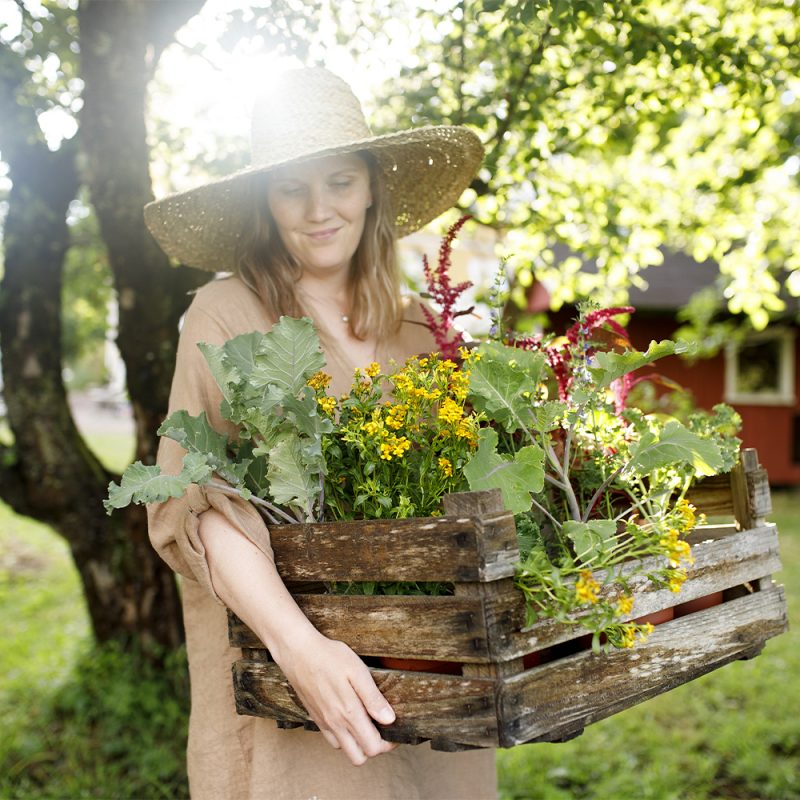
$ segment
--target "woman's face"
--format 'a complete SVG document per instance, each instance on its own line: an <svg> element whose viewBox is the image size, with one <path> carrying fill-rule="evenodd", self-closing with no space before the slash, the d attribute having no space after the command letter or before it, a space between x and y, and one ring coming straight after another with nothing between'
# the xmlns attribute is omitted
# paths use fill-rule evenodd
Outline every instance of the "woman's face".
<svg viewBox="0 0 800 800"><path fill-rule="evenodd" d="M268 206L283 244L304 271L317 272L348 270L363 232L367 209L372 203L369 171L365 161L355 154L329 156L305 163L276 169L270 176L267 191Z"/></svg>

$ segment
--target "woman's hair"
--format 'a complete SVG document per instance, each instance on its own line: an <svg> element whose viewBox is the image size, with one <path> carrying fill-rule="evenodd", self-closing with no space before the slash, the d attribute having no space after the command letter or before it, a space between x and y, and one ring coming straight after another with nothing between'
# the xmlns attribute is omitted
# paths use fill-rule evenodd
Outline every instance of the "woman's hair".
<svg viewBox="0 0 800 800"><path fill-rule="evenodd" d="M356 154L368 165L372 202L366 213L364 229L352 261L349 279L350 300L349 323L353 334L361 340L373 337L383 341L395 333L401 321L400 280L397 260L394 221L391 204L378 163L371 153L362 150ZM267 204L267 189L269 173L255 175L250 183L249 214L241 232L235 256L236 272L243 282L260 297L270 314L277 318L282 315L299 316L303 314L295 289L301 267L285 248L277 232Z"/></svg>

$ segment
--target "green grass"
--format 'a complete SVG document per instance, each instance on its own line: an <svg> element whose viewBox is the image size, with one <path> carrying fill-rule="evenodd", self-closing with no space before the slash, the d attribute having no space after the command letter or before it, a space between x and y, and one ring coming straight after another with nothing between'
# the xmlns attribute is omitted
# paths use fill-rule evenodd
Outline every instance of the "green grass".
<svg viewBox="0 0 800 800"><path fill-rule="evenodd" d="M0 797L30 800L46 798L186 798L184 755L187 714L184 655L178 652L166 672L157 673L145 663L112 648L98 649L92 645L80 585L66 546L51 530L0 508L0 612L3 618L0 664ZM784 571L776 578L786 586L792 632L770 641L761 656L749 662L738 662L588 728L582 736L565 744L534 744L497 753L502 800L574 800L579 797L600 800L712 800L800 800L800 641L800 494L775 494L773 520L779 524ZM109 466L122 469L130 453L104 436L91 444Z"/></svg>
<svg viewBox="0 0 800 800"><path fill-rule="evenodd" d="M132 436L126 433L108 433L95 434L87 438L88 444L106 468L120 473L133 461L134 451L134 440Z"/></svg>
<svg viewBox="0 0 800 800"><path fill-rule="evenodd" d="M85 798L178 798L187 797L184 760L188 704L185 653L173 654L166 670L157 671L147 662L111 647L98 648L93 645L80 582L65 542L48 527L18 516L0 503L0 613L3 619L0 659L0 797L33 800ZM124 468L128 452L118 447L123 438L107 435L90 443L109 467Z"/></svg>
<svg viewBox="0 0 800 800"><path fill-rule="evenodd" d="M746 662L736 662L677 689L587 728L583 735L567 743L528 745L497 753L502 800L572 800L582 798L597 800L658 799L704 800L714 798L729 800L789 800L800 797L800 607L800 494L775 494L773 519L779 526L784 571L774 577L786 586L791 632L769 641L760 657Z"/></svg>

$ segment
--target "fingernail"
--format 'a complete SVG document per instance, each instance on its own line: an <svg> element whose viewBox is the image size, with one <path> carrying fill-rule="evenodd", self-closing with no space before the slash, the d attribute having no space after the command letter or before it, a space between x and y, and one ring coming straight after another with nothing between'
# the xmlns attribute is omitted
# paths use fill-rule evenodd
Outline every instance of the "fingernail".
<svg viewBox="0 0 800 800"><path fill-rule="evenodd" d="M378 717L378 721L384 724L390 724L395 720L396 716L392 708L387 705L380 711Z"/></svg>

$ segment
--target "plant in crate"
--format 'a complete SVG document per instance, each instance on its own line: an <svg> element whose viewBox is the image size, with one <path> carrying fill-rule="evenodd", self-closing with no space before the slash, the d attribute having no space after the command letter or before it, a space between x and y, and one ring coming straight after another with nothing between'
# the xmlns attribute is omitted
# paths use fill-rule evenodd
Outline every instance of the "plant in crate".
<svg viewBox="0 0 800 800"><path fill-rule="evenodd" d="M180 475L162 475L158 467L133 464L109 490L108 511L135 502L160 502L183 493L190 484L211 485L254 502L269 523L438 515L445 493L497 487L508 509L516 514L523 555L516 582L526 598L531 619L546 616L591 630L595 646L629 647L650 628L632 621L631 571L621 568L648 555L662 556L662 565L646 574L651 582L679 591L691 554L684 534L694 526L694 514L684 495L695 478L731 468L738 448L735 413L721 406L711 415L693 414L684 422L658 414L647 414L628 406L629 393L638 380L632 373L684 347L669 341L654 343L644 353L635 350L614 318L633 309L586 310L564 337L516 339L499 333L468 349L449 325L461 313L454 306L467 285L452 286L447 272L455 226L443 243L435 270L425 263L430 295L442 309L441 317L428 319L441 353L410 358L404 365L370 365L356 371L349 394L338 398L329 395L320 344L310 319L282 318L269 333L247 333L220 346L200 345L223 395L222 414L239 427L235 440L212 430L205 416L176 411L158 429L187 449ZM332 586L335 591L370 593L447 592L446 585L370 584Z"/></svg>

